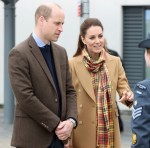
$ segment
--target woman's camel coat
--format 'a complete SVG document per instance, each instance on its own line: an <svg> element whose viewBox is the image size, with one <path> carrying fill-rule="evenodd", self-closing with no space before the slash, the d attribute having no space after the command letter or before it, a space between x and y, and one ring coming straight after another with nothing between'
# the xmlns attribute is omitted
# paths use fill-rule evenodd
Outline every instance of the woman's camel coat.
<svg viewBox="0 0 150 148"><path fill-rule="evenodd" d="M97 125L96 118L96 99L94 93L93 86L91 80L90 74L85 67L82 61L83 61L83 58L80 54L80 56L72 58L69 62L70 66L70 70L72 75L73 84L77 92L78 117L78 127L74 130L73 135L73 148L96 148L96 123ZM109 71L112 86L111 87L111 92L113 107L114 130L114 138L115 148L121 148L120 143L120 134L118 120L118 110L116 104L115 97L116 99L116 92L117 90L120 97L121 97L122 92L126 90L130 90L126 76L121 63L120 58L109 55L111 54L106 53L106 64Z"/></svg>

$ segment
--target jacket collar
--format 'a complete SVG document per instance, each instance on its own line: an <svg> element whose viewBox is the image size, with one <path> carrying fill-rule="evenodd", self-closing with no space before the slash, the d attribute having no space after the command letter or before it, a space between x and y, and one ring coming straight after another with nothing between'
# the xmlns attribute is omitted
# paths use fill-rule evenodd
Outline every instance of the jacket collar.
<svg viewBox="0 0 150 148"><path fill-rule="evenodd" d="M36 59L39 63L43 70L45 74L48 78L51 83L55 89L56 91L56 88L53 80L48 68L46 63L39 48L33 38L31 34L28 41L30 49L30 50ZM54 58L54 62L55 64L57 77L60 89L61 91L62 85L61 76L61 72L58 60L57 60ZM56 48L52 42L51 44L52 49L51 47L51 49L54 57L57 57L58 57L58 52Z"/></svg>

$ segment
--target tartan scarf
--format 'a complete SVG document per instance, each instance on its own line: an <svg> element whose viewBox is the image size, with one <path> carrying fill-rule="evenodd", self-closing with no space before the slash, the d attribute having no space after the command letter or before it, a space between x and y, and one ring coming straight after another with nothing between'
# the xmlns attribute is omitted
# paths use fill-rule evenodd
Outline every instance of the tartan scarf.
<svg viewBox="0 0 150 148"><path fill-rule="evenodd" d="M100 57L96 60L95 60L91 58L85 48L82 52L83 58L83 62L85 66L90 73L94 90L94 92L96 97L96 101L97 109L96 107L97 113L97 120L96 143L98 148L114 148L114 127L112 111L112 107L111 90L111 82L109 76L109 72L105 63L105 57L106 54L104 48L101 52L101 53Z"/></svg>

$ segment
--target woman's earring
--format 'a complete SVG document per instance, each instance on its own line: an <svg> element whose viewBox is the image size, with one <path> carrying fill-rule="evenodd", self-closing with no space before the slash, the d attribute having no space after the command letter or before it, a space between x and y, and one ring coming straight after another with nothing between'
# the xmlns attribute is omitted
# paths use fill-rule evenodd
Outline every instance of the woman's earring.
<svg viewBox="0 0 150 148"><path fill-rule="evenodd" d="M85 43L84 45L84 49L87 49L87 45Z"/></svg>

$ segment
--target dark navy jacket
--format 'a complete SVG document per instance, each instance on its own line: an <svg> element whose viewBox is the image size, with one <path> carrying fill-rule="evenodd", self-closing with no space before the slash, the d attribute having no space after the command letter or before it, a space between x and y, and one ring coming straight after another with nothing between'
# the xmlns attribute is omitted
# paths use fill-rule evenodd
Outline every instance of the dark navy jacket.
<svg viewBox="0 0 150 148"><path fill-rule="evenodd" d="M150 78L148 78L136 84L136 85L134 89L134 100L132 114L131 124L132 134L132 144L131 148L150 148Z"/></svg>

